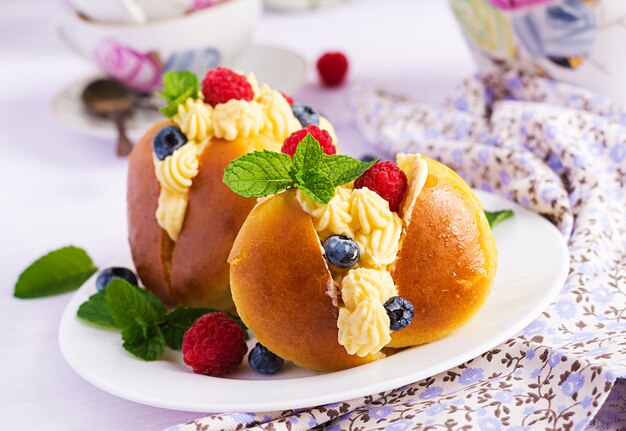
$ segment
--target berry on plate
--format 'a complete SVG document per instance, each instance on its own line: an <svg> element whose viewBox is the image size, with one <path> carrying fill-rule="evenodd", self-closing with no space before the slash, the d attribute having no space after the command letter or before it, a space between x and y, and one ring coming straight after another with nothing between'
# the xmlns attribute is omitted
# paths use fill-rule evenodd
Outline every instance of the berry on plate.
<svg viewBox="0 0 626 431"><path fill-rule="evenodd" d="M319 113L316 110L309 106L298 103L292 104L292 110L294 115L298 120L303 128L310 124L319 125L320 117Z"/></svg>
<svg viewBox="0 0 626 431"><path fill-rule="evenodd" d="M406 175L397 165L390 161L378 161L360 177L354 181L354 188L361 188L366 187L376 193L389 202L389 206L391 211L397 212L403 199L407 186L407 179Z"/></svg>
<svg viewBox="0 0 626 431"><path fill-rule="evenodd" d="M300 142L310 133L320 144L325 154L332 155L336 153L336 147L334 146L332 138L328 132L319 128L318 126L311 124L304 128L291 134L285 141L280 151L293 157Z"/></svg>
<svg viewBox="0 0 626 431"><path fill-rule="evenodd" d="M246 344L244 331L235 321L222 312L216 312L203 315L195 321L191 327L184 333L182 348L184 362L191 367L194 373L212 376L221 376L232 372L241 364L248 349Z"/></svg>
<svg viewBox="0 0 626 431"><path fill-rule="evenodd" d="M337 86L343 82L347 74L349 64L346 56L340 52L326 52L317 60L317 69L323 83L328 86Z"/></svg>
<svg viewBox="0 0 626 431"><path fill-rule="evenodd" d="M124 280L128 282L133 285L138 286L138 280L134 272L128 268L122 267L109 267L101 270L96 279L96 287L98 291L104 290L111 282L115 278L119 278Z"/></svg>
<svg viewBox="0 0 626 431"><path fill-rule="evenodd" d="M162 161L167 157L174 153L174 151L187 143L187 137L181 130L181 129L175 126L166 126L157 133L153 140L153 151L157 158Z"/></svg>
<svg viewBox="0 0 626 431"><path fill-rule="evenodd" d="M411 302L404 298L399 296L395 296L390 298L385 302L384 307L385 308L390 320L390 329L394 331L398 331L406 327L411 323L415 313L414 308Z"/></svg>
<svg viewBox="0 0 626 431"><path fill-rule="evenodd" d="M208 71L202 83L202 91L205 101L212 106L222 103L227 103L230 99L252 101L254 97L254 92L246 77L226 68L220 67Z"/></svg>
<svg viewBox="0 0 626 431"><path fill-rule="evenodd" d="M332 235L326 239L323 246L327 260L335 266L342 268L348 268L353 266L360 260L360 249L354 240L342 235Z"/></svg>
<svg viewBox="0 0 626 431"><path fill-rule="evenodd" d="M259 343L257 343L248 356L248 361L252 369L264 374L273 374L280 370L284 364L284 360L270 351L265 347Z"/></svg>

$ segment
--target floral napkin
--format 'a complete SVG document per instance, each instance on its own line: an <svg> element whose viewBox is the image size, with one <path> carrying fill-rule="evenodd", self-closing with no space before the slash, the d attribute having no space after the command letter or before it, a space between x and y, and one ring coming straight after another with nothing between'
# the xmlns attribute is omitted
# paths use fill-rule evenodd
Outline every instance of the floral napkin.
<svg viewBox="0 0 626 431"><path fill-rule="evenodd" d="M545 216L557 226L570 243L571 267L567 282L554 303L517 336L481 356L448 371L395 390L345 402L309 409L267 413L215 414L172 428L168 431L249 429L266 430L472 430L626 430L626 384L620 378L626 377L626 110L609 100L576 87L523 75L506 74L467 79L443 107L426 106L371 88L357 88L352 99L357 124L368 141L388 157L399 151L419 152L439 160L455 169L474 187L503 195Z"/></svg>

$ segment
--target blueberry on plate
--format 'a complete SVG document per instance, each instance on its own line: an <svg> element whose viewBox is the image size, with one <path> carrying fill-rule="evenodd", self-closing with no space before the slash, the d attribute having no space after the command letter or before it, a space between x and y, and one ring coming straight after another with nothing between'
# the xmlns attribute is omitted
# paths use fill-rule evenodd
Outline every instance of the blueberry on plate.
<svg viewBox="0 0 626 431"><path fill-rule="evenodd" d="M275 374L284 364L284 360L273 353L258 342L248 355L248 361L252 369L264 374Z"/></svg>
<svg viewBox="0 0 626 431"><path fill-rule="evenodd" d="M98 291L104 290L111 282L115 278L119 278L124 280L128 282L133 285L138 286L138 280L134 272L127 268L123 267L109 267L101 270L96 279L96 287Z"/></svg>
<svg viewBox="0 0 626 431"><path fill-rule="evenodd" d="M153 140L153 149L154 153L159 160L163 160L167 157L174 153L175 150L187 143L187 138L180 128L171 125L163 128L156 134Z"/></svg>
<svg viewBox="0 0 626 431"><path fill-rule="evenodd" d="M353 266L360 260L360 249L354 240L342 235L334 235L327 238L323 245L326 257L329 262L335 266L342 268L348 268Z"/></svg>
<svg viewBox="0 0 626 431"><path fill-rule="evenodd" d="M390 298L384 303L384 307L390 320L390 329L394 331L398 331L406 327L411 323L415 313L414 308L411 302L404 298L399 296L395 296Z"/></svg>
<svg viewBox="0 0 626 431"><path fill-rule="evenodd" d="M320 114L316 110L309 106L298 103L294 103L292 106L292 110L294 115L299 121L303 128L310 124L319 125Z"/></svg>

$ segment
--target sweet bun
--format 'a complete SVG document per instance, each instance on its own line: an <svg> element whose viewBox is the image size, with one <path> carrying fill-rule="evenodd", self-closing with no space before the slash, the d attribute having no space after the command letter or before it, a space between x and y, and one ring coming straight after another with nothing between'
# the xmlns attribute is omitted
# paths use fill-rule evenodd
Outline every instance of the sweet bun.
<svg viewBox="0 0 626 431"><path fill-rule="evenodd" d="M184 221L184 226L177 241L172 241L158 223L155 214L157 210L160 186L155 174L152 145L154 137L165 126L171 125L171 121L163 121L152 127L137 143L129 158L128 184L127 195L129 239L133 259L138 273L143 283L169 305L182 304L193 306L203 306L227 310L233 308L229 287L229 270L227 258L233 242L246 217L255 204L255 200L236 195L222 183L223 170L230 161L253 150L252 144L246 139L238 139L231 141L213 138L199 157L198 173L189 190L189 199Z"/></svg>
<svg viewBox="0 0 626 431"><path fill-rule="evenodd" d="M347 349L338 342L338 316L343 301L325 258L312 216L302 207L297 190L291 189L263 200L254 208L240 230L229 256L231 287L237 310L244 322L253 330L260 343L276 354L300 366L321 371L340 370L382 358L387 349L361 356L347 353ZM385 347L405 347L426 343L445 336L467 322L483 304L490 291L496 272L496 250L493 237L479 201L466 183L446 166L424 157L428 170L428 174L413 204L407 206L397 257L388 267L399 295L411 301L415 309L415 315L410 326L391 334L391 340ZM409 176L409 182L418 180Z"/></svg>

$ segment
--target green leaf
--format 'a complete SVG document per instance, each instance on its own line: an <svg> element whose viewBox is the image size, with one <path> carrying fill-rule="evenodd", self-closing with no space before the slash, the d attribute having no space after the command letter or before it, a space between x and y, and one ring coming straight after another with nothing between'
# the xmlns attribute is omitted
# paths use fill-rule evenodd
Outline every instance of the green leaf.
<svg viewBox="0 0 626 431"><path fill-rule="evenodd" d="M117 327L124 329L128 327L136 324L136 318L138 317L148 324L155 323L158 321L157 314L152 303L148 298L148 296L141 293L137 287L132 285L123 279L114 278L105 290L106 303L110 313Z"/></svg>
<svg viewBox="0 0 626 431"><path fill-rule="evenodd" d="M224 173L223 182L234 192L245 197L261 197L273 194L285 189L293 186L294 182L290 174L291 162L291 158L285 154L265 150L263 151L256 151L240 157L231 162L225 169Z"/></svg>
<svg viewBox="0 0 626 431"><path fill-rule="evenodd" d="M183 104L190 97L197 97L200 89L200 83L198 77L194 74L188 71L169 71L164 74L163 79L163 91L156 94L165 100L167 105L159 109L166 117L172 117L177 114L178 105Z"/></svg>
<svg viewBox="0 0 626 431"><path fill-rule="evenodd" d="M305 171L318 170L324 154L321 146L317 140L309 132L298 145L292 160L292 176L294 180Z"/></svg>
<svg viewBox="0 0 626 431"><path fill-rule="evenodd" d="M214 309L206 308L178 306L170 311L165 318L165 323L161 324L160 327L166 342L169 347L175 350L180 350L182 346L183 336L185 332L189 329L198 318L206 314L219 311ZM242 327L246 335L248 339L247 328L238 316L232 313L226 313Z"/></svg>
<svg viewBox="0 0 626 431"><path fill-rule="evenodd" d="M117 327L110 313L106 302L105 291L100 291L89 298L88 300L81 304L77 312L78 317L93 323L109 327L115 328Z"/></svg>
<svg viewBox="0 0 626 431"><path fill-rule="evenodd" d="M492 228L503 221L513 216L514 214L512 210L504 210L492 212L484 210L484 212L487 219L491 228Z"/></svg>
<svg viewBox="0 0 626 431"><path fill-rule="evenodd" d="M154 310L157 322L160 322L164 320L166 313L165 307L159 298L157 297L151 292L145 289L141 288L137 286L131 286L136 290L145 298L152 308Z"/></svg>
<svg viewBox="0 0 626 431"><path fill-rule="evenodd" d="M14 292L14 297L25 299L42 297L54 295L77 289L98 270L89 256L83 249L72 246L67 246L51 252L36 260L21 273L15 285Z"/></svg>
<svg viewBox="0 0 626 431"><path fill-rule="evenodd" d="M305 171L302 175L299 183L295 185L302 190L308 197L321 204L328 204L333 197L335 192L335 188L331 180L325 175L318 171L312 170L310 171Z"/></svg>
<svg viewBox="0 0 626 431"><path fill-rule="evenodd" d="M325 167L325 172L335 187L348 183L359 177L375 163L378 161L378 158L369 162L364 162L345 155L328 155L323 158L323 163Z"/></svg>
<svg viewBox="0 0 626 431"><path fill-rule="evenodd" d="M151 361L160 358L165 349L165 339L158 325L153 321L146 321L138 312L132 311L127 314L128 320L127 324L122 331L123 347L132 354L147 361Z"/></svg>

